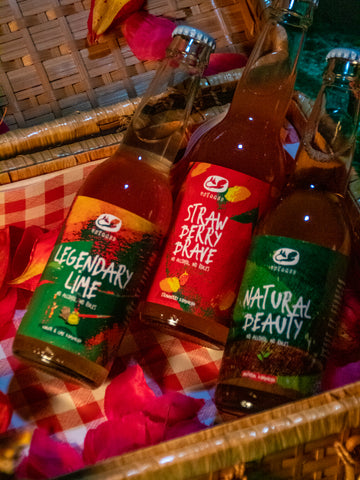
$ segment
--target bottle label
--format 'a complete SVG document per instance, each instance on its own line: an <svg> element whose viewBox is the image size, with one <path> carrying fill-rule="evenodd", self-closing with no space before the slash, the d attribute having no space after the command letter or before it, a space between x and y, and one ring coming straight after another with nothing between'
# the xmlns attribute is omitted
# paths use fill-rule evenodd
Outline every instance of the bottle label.
<svg viewBox="0 0 360 480"><path fill-rule="evenodd" d="M331 344L337 321L343 292L348 257L338 252L312 243L290 238L264 235L256 237L247 261L243 279L233 314L234 323L230 330L224 357L223 371L231 371L230 364L236 365L237 375L254 380L267 383L276 383L284 387L298 390L305 394L311 393L317 378L319 378Z"/></svg>
<svg viewBox="0 0 360 480"><path fill-rule="evenodd" d="M114 205L90 197L78 196L75 200L65 223L61 234L53 250L29 307L19 328L19 333L39 339L80 355L104 366L110 361L117 349L126 325L126 321L134 308L155 257L155 250L159 242L160 234L152 223L134 214Z"/></svg>
<svg viewBox="0 0 360 480"><path fill-rule="evenodd" d="M205 163L194 163L187 176L178 200L176 219L167 242L146 301L181 310L205 319L214 320L227 325L231 310L237 294L254 227L259 217L267 209L270 202L270 186L262 181L224 167Z"/></svg>

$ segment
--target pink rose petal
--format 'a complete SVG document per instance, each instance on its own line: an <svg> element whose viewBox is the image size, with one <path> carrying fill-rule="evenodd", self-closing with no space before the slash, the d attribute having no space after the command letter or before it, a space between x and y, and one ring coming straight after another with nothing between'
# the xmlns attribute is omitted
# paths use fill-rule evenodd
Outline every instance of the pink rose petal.
<svg viewBox="0 0 360 480"><path fill-rule="evenodd" d="M109 420L114 419L118 419L127 414L133 412L143 411L149 401L155 397L155 394L147 384L144 375L143 371L139 365L130 366L122 373L115 377L107 387L105 392L104 403L105 414Z"/></svg>
<svg viewBox="0 0 360 480"><path fill-rule="evenodd" d="M14 286L32 291L34 291L39 281L48 259L55 244L59 231L56 229L50 231L46 231L37 226L26 228L24 234L16 250L12 264L12 278L8 283Z"/></svg>
<svg viewBox="0 0 360 480"><path fill-rule="evenodd" d="M0 267L0 299L2 291L3 292L2 288L5 282L8 272L9 263L10 257L10 234L9 229L10 228L6 227L0 230L0 256L1 260Z"/></svg>
<svg viewBox="0 0 360 480"><path fill-rule="evenodd" d="M4 393L0 391L0 433L2 433L6 431L10 423L13 411L10 401L7 395Z"/></svg>
<svg viewBox="0 0 360 480"><path fill-rule="evenodd" d="M33 435L28 456L24 458L18 467L16 473L16 477L20 479L24 478L29 479L48 479L67 474L84 467L81 453L69 444L58 441L49 436L45 430L41 429L36 429Z"/></svg>
<svg viewBox="0 0 360 480"><path fill-rule="evenodd" d="M227 71L244 67L246 65L247 59L246 55L235 53L212 53L210 56L209 63L206 69L205 68L204 76L208 76Z"/></svg>
<svg viewBox="0 0 360 480"><path fill-rule="evenodd" d="M148 401L144 407L147 414L154 419L159 419L163 421L168 425L173 425L184 420L186 420L194 418L205 403L203 399L198 399L187 396L178 392L168 392L160 396Z"/></svg>
<svg viewBox="0 0 360 480"><path fill-rule="evenodd" d="M15 288L6 288L6 295L1 298L0 303L0 340L6 338L9 330L12 325L12 320L16 309L18 296Z"/></svg>
<svg viewBox="0 0 360 480"><path fill-rule="evenodd" d="M145 11L141 10L130 15L121 25L122 32L129 46L136 57L142 61L154 61L159 60L165 57L167 48L171 41L173 31L176 26L174 22L164 17L160 17L152 15Z"/></svg>
<svg viewBox="0 0 360 480"><path fill-rule="evenodd" d="M101 38L103 34L108 33L108 31L122 21L128 16L141 8L144 4L146 0L125 0L117 3L113 1L110 6L107 0L91 0L89 15L87 23L88 31L87 39L90 45L96 44Z"/></svg>
<svg viewBox="0 0 360 480"><path fill-rule="evenodd" d="M360 361L349 363L345 365L340 366L336 363L330 358L327 364L322 380L322 390L324 391L333 389L341 387L360 380Z"/></svg>
<svg viewBox="0 0 360 480"><path fill-rule="evenodd" d="M99 461L160 442L164 437L164 426L151 421L141 412L136 412L125 416L119 419L106 421L95 428L90 430L85 437L83 458L86 464L93 464Z"/></svg>
<svg viewBox="0 0 360 480"><path fill-rule="evenodd" d="M199 418L195 418L190 420L185 420L167 428L165 432L165 440L169 440L175 438L193 433L200 431L206 428L206 425L202 424L198 419Z"/></svg>

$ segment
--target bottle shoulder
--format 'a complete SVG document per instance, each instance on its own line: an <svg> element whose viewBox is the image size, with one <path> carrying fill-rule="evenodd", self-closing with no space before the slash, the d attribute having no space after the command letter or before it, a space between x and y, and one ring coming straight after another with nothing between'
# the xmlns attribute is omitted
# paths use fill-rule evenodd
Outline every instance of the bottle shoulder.
<svg viewBox="0 0 360 480"><path fill-rule="evenodd" d="M136 158L133 151L129 154L128 149L119 148L116 153L96 167L88 176L79 190L78 194L98 199L120 207L158 225L163 229L167 230L172 210L172 191L170 185L169 172L156 168L144 159Z"/></svg>
<svg viewBox="0 0 360 480"><path fill-rule="evenodd" d="M203 162L222 166L255 177L268 183L275 184L282 188L285 177L285 154L280 135L280 130L272 126L269 122L260 125L248 120L228 115L201 136L188 154L189 162Z"/></svg>
<svg viewBox="0 0 360 480"><path fill-rule="evenodd" d="M119 186L127 182L132 181L134 186L142 188L144 182L149 183L149 188L155 180L166 186L169 182L170 162L148 152L121 145L113 155L98 165L88 176L83 185L84 189L88 189L90 184L92 185L97 184L98 188L101 185L115 185Z"/></svg>
<svg viewBox="0 0 360 480"><path fill-rule="evenodd" d="M261 235L272 235L289 237L317 244L340 252L348 256L351 248L351 229L346 210L345 203L343 198L331 192L319 191L315 191L309 190L296 190L290 193L284 198L278 204L262 221L258 226L257 233Z"/></svg>

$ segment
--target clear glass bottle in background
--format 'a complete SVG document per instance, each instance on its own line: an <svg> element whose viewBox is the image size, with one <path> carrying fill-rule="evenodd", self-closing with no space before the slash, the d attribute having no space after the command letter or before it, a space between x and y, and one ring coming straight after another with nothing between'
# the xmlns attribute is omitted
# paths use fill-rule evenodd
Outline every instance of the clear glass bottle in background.
<svg viewBox="0 0 360 480"><path fill-rule="evenodd" d="M226 341L232 309L238 290L254 227L258 219L278 198L286 178L285 156L280 137L280 133L293 92L298 61L306 32L312 21L316 0L280 0L274 2L267 15L268 19L256 42L235 92L229 111L223 119L201 137L181 165L192 165L178 194L175 219L147 298L140 308L141 319L145 322L173 334L209 347L222 348Z"/></svg>
<svg viewBox="0 0 360 480"><path fill-rule="evenodd" d="M345 200L354 150L357 125L359 117L360 85L360 52L340 48L329 51L322 85L309 118L296 159L296 167L281 202L259 224L253 241L233 315L233 319L224 353L215 396L217 407L223 412L239 414L256 412L318 392L325 362L336 327L351 247L351 229L346 210Z"/></svg>
<svg viewBox="0 0 360 480"><path fill-rule="evenodd" d="M172 191L170 183L170 167L186 144L185 133L194 98L204 69L215 46L214 40L205 33L187 26L177 26L166 56L135 112L123 141L114 155L95 168L86 179L77 194L33 298L17 332L13 346L14 355L57 376L91 387L97 387L105 380L126 328L128 319L137 304L162 241L167 232L172 214Z"/></svg>

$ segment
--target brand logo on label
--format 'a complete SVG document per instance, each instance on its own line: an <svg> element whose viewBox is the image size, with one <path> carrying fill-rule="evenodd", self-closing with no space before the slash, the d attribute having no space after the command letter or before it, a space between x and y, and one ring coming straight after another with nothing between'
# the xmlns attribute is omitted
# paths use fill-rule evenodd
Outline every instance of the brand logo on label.
<svg viewBox="0 0 360 480"><path fill-rule="evenodd" d="M292 266L297 264L298 263L300 259L300 255L298 251L288 248L280 248L274 252L273 257L272 257L274 262L280 265Z"/></svg>
<svg viewBox="0 0 360 480"><path fill-rule="evenodd" d="M228 189L229 183L227 179L223 177L215 175L210 175L212 176L207 177L203 185L206 190L213 192L221 193L226 191Z"/></svg>
<svg viewBox="0 0 360 480"><path fill-rule="evenodd" d="M102 214L96 219L95 223L96 227L104 231L109 232L116 232L120 230L122 222L119 218L113 215L109 214Z"/></svg>

